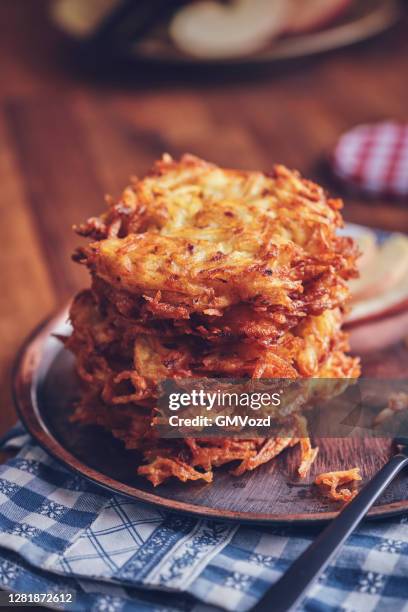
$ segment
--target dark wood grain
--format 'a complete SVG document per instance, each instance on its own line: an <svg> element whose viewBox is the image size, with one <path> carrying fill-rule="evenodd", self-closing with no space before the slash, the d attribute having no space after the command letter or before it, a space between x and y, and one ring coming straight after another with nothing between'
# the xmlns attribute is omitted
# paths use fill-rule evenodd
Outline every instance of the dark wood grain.
<svg viewBox="0 0 408 612"><path fill-rule="evenodd" d="M69 258L76 241L70 226L101 208L106 191L118 195L131 174L141 175L165 149L175 155L188 151L229 166L268 169L276 162L283 162L322 182L332 191L346 196L345 216L348 220L394 230L408 231L407 203L363 199L343 192L328 175L325 159L340 134L357 123L387 119L408 120L408 59L407 18L390 32L363 44L304 61L287 62L270 70L191 71L150 69L140 65L107 67L92 74L84 69L47 18L47 2L40 0L1 0L0 21L4 25L0 39L0 114L1 248L0 345L1 388L0 434L16 419L10 395L10 368L21 340L43 316L88 282L84 273Z"/></svg>
<svg viewBox="0 0 408 612"><path fill-rule="evenodd" d="M227 467L217 470L212 484L182 483L173 479L156 488L135 473L141 459L136 451L126 451L121 443L99 427L79 425L70 421L79 386L75 373L73 357L52 335L69 333L66 323L67 312L65 310L34 334L22 351L14 379L15 398L20 416L32 434L45 449L66 465L99 484L119 493L172 510L182 511L199 515L251 522L308 523L327 520L334 517L341 505L331 502L320 494L313 485L314 476L319 473L357 466L361 469L363 481L371 478L386 462L395 451L391 438L352 437L316 439L320 451L307 479L301 480L296 476L300 458L298 448L289 449L270 462L238 479L230 474ZM370 517L384 517L408 510L407 488L408 476L406 472L396 478L369 513ZM365 376L372 376L384 361L389 365L385 376L398 377L408 369L408 351L388 350L371 356L363 365Z"/></svg>
<svg viewBox="0 0 408 612"><path fill-rule="evenodd" d="M50 101L44 99L37 101L8 103L5 110L10 132L13 139L21 174L24 178L26 196L31 209L35 232L41 243L56 293L66 300L80 284L85 284L86 278L80 266L70 265L68 254L72 252L79 241L72 230L73 224L83 217L85 210L96 214L103 205L101 196L103 188L94 171L85 139L70 105L62 99Z"/></svg>

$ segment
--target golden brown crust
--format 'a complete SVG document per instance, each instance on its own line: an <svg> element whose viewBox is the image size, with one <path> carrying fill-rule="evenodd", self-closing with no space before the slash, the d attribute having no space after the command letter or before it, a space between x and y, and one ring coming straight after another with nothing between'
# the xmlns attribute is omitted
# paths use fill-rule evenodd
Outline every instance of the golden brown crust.
<svg viewBox="0 0 408 612"><path fill-rule="evenodd" d="M348 297L348 291L343 281L356 275L356 248L350 239L336 236L335 229L342 225L339 201L328 199L321 188L281 166L277 166L271 175L255 172L224 170L191 156L184 156L179 163L167 158L157 164L152 173L126 190L118 203L111 202L108 212L97 220L93 219L78 230L98 240L81 251L81 260L89 266L97 279L102 279L116 291L125 293L129 299L141 298L152 302L160 291L160 316L167 318L186 318L189 313L220 314L227 308L243 301L266 307L279 308L288 315L300 317L344 304ZM178 308L185 309L181 317Z"/></svg>
<svg viewBox="0 0 408 612"><path fill-rule="evenodd" d="M77 357L77 369L80 376L87 383L103 387L102 395L112 403L138 402L157 397L157 382L163 379L176 377L231 376L262 378L295 378L301 376L313 376L345 378L352 374L353 378L358 375L358 363L355 359L345 356L343 352L347 347L345 336L340 330L341 317L339 311L326 311L320 316L310 317L274 343L267 345L255 343L231 342L220 345L198 343L195 338L187 335L179 337L176 342L140 332L139 328L104 315L92 291L84 291L79 294L72 304L70 315L74 330L66 345ZM127 389L131 388L131 393L119 394L122 381L127 381Z"/></svg>
<svg viewBox="0 0 408 612"><path fill-rule="evenodd" d="M118 201L108 200L108 211L78 227L77 231L93 241L76 252L75 259L88 266L92 277L92 288L77 295L70 310L73 333L65 344L75 355L77 368L84 390L74 416L81 423L95 423L108 429L127 446L141 452L145 463L137 471L156 485L173 476L181 480L212 480L214 467L232 463L232 473L238 475L262 465L289 447L300 444L299 476L305 477L319 450L312 447L304 420L289 415L287 435L274 438L192 438L162 441L156 430L158 382L167 378L213 377L276 378L316 377L346 379L359 376L359 361L344 354L348 349L347 337L340 329L349 294L346 281L355 276L357 251L351 239L336 236L336 229L342 225L341 201L328 198L322 188L280 165L270 174L223 169L187 154L178 162L165 155L143 180L135 180ZM343 388L341 383L327 386L328 395Z"/></svg>

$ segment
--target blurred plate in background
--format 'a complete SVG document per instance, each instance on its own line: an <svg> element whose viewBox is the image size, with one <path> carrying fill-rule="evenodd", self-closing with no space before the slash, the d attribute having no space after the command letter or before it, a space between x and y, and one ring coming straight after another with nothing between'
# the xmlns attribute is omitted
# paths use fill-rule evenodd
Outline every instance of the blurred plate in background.
<svg viewBox="0 0 408 612"><path fill-rule="evenodd" d="M397 22L401 14L397 0L360 0L344 18L329 28L301 35L291 36L273 41L268 48L246 57L200 59L192 57L177 50L170 40L165 31L158 31L146 37L135 43L129 52L129 57L146 60L157 63L176 64L214 64L218 65L265 64L316 54L342 47L367 39L384 31Z"/></svg>
<svg viewBox="0 0 408 612"><path fill-rule="evenodd" d="M343 47L376 35L393 25L401 15L398 0L345 0L339 3L333 0L331 5L315 0L305 7L290 9L285 0L277 0L269 5L264 19L260 18L260 7L247 2L244 9L231 7L215 0L211 1L185 4L183 0L152 0L135 3L131 0L55 0L51 5L51 17L55 25L80 44L99 61L108 56L166 65L219 66L269 64L274 62L307 56ZM301 23L295 23L298 17Z"/></svg>

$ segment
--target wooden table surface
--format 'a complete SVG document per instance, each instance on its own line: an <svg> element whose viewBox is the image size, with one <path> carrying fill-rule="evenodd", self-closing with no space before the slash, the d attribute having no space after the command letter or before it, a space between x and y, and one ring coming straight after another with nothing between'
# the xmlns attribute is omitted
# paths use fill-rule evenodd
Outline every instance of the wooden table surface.
<svg viewBox="0 0 408 612"><path fill-rule="evenodd" d="M354 47L309 60L292 62L259 74L190 74L159 70L152 73L140 66L97 75L80 70L61 46L61 36L47 23L45 4L39 0L1 0L0 21L4 27L0 39L0 147L1 223L0 227L2 291L0 298L1 341L0 346L1 391L0 434L16 421L10 394L10 371L18 347L31 328L88 282L86 272L70 261L70 253L80 240L71 232L71 225L102 209L104 193L119 194L131 174L142 174L164 150L176 156L185 150L224 165L267 170L277 161L299 169L308 177L316 178L339 195L339 188L333 184L322 162L341 132L360 122L388 119L408 120L408 54L407 19L383 36ZM347 220L390 229L408 230L408 204L347 198L345 216Z"/></svg>

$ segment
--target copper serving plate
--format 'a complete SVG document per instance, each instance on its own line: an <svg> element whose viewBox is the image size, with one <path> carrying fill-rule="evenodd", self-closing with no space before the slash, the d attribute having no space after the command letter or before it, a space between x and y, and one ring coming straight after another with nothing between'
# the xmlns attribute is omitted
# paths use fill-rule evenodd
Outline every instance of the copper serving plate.
<svg viewBox="0 0 408 612"><path fill-rule="evenodd" d="M136 475L136 467L141 460L136 451L126 451L121 443L107 432L96 426L80 426L70 421L73 403L78 395L78 382L74 370L73 358L53 335L70 333L66 310L64 310L35 330L20 351L14 374L14 392L18 413L28 430L43 448L65 465L85 477L117 494L126 495L135 500L150 503L168 510L180 511L200 516L257 523L292 523L307 524L331 520L341 508L320 495L312 483L314 474L332 469L360 466L364 480L371 477L388 459L393 451L391 439L360 439L316 440L321 449L310 477L306 482L297 479L298 449L289 449L276 459L239 478L231 476L226 469L218 469L212 484L190 483L184 484L174 480L155 488L147 481ZM402 343L393 348L367 356L363 364L365 376L404 377L408 364L408 350ZM369 513L370 517L385 517L408 511L408 473L404 472L394 481Z"/></svg>

